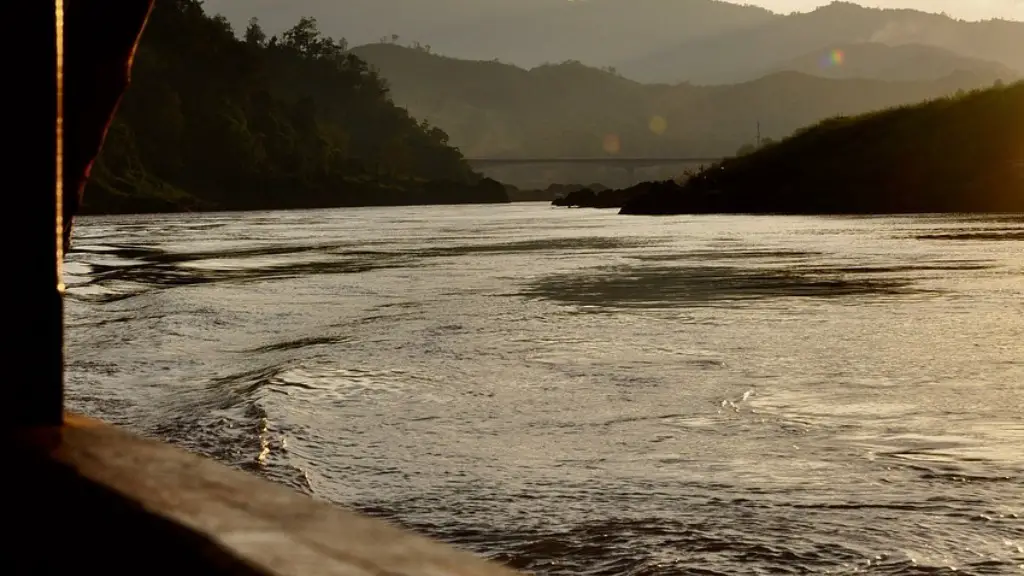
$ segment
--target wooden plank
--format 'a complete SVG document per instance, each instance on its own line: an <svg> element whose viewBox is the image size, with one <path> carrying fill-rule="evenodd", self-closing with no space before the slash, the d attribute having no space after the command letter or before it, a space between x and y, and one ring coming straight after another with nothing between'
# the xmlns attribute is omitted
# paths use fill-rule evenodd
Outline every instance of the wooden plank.
<svg viewBox="0 0 1024 576"><path fill-rule="evenodd" d="M13 444L19 484L12 493L25 496L14 519L23 539L45 538L46 524L38 519L45 516L71 527L53 547L76 559L64 566L62 558L35 558L34 573L73 569L98 569L107 574L240 574L314 576L424 575L435 576L511 576L514 572L378 520L345 511L285 488L162 443L141 439L117 428L70 414L62 428L37 429L19 434ZM99 554L98 565L90 566L90 557Z"/></svg>

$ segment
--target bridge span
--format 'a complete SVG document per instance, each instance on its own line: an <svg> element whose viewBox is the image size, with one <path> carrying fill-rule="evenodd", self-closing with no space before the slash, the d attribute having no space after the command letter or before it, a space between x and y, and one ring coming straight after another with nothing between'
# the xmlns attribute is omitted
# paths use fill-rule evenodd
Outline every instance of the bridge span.
<svg viewBox="0 0 1024 576"><path fill-rule="evenodd" d="M466 162L475 168L483 168L507 166L544 165L597 165L621 167L629 169L680 164L711 164L721 161L724 157L622 157L609 156L605 157L521 158L465 158Z"/></svg>

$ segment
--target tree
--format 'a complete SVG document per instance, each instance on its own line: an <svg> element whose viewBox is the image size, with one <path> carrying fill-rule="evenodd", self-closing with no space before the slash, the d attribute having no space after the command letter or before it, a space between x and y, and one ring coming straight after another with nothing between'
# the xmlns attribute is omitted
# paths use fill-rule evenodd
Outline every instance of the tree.
<svg viewBox="0 0 1024 576"><path fill-rule="evenodd" d="M747 143L749 144L745 144L738 149L735 156L745 156L752 153L758 149L752 144Z"/></svg>
<svg viewBox="0 0 1024 576"><path fill-rule="evenodd" d="M249 20L244 36L244 40L248 45L261 47L266 46L267 42L267 36L260 24L258 18L254 17Z"/></svg>
<svg viewBox="0 0 1024 576"><path fill-rule="evenodd" d="M319 30L317 20L312 17L302 17L296 25L282 34L283 45L289 48L293 49L306 56L317 57L323 47L324 39L322 34Z"/></svg>

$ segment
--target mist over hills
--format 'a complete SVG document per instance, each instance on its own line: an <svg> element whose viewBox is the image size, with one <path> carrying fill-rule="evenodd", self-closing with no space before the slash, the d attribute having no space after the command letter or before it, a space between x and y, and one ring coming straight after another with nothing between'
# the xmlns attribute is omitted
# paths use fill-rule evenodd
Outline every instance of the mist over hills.
<svg viewBox="0 0 1024 576"><path fill-rule="evenodd" d="M353 53L375 67L389 83L393 100L412 114L444 129L467 157L563 157L620 154L624 156L731 155L741 146L755 142L759 122L764 137L783 138L800 128L832 116L849 115L911 103L991 85L1001 78L996 70L960 71L935 79L899 82L865 79L830 79L797 72L782 72L727 86L647 85L576 62L542 66L528 70L499 62L459 60L393 44L375 44L354 48Z"/></svg>
<svg viewBox="0 0 1024 576"><path fill-rule="evenodd" d="M967 22L914 10L883 10L836 2L809 13L778 15L763 8L709 0L403 0L207 0L207 10L225 14L240 30L251 16L258 16L268 33L276 33L294 24L301 16L315 16L326 34L347 39L352 46L398 37L398 42L430 46L433 52L454 57L478 60L496 59L528 68L549 62L578 61L596 67L614 66L623 76L643 82L717 84L744 82L784 67L816 51L861 44L914 45L941 49L951 54L950 63L933 67L944 70L957 69L956 58L969 58L1001 66L1017 74L1024 74L1024 22L995 21ZM908 80L924 77L909 64L903 77L890 68L881 77Z"/></svg>
<svg viewBox="0 0 1024 576"><path fill-rule="evenodd" d="M945 49L915 44L892 46L879 43L864 43L860 44L837 44L833 48L815 50L778 66L769 72L796 71L823 77L840 79L867 78L896 81L909 80L927 80L941 78L957 72L968 71L993 75L1008 81L1021 76L1018 72L1002 64L960 55Z"/></svg>
<svg viewBox="0 0 1024 576"><path fill-rule="evenodd" d="M315 16L326 34L347 38L352 46L374 42L397 35L403 42L430 45L435 52L455 57L471 59L497 59L527 67L573 59L597 66L608 66L632 58L640 58L689 38L699 38L765 23L778 17L767 10L711 0L593 0L572 2L560 0L258 0L251 2L232 0L208 0L207 5L211 11L224 13L240 29L251 16L258 16L267 32L274 33L289 27L302 16Z"/></svg>
<svg viewBox="0 0 1024 576"><path fill-rule="evenodd" d="M617 68L640 81L690 81L700 83L727 83L745 80L817 50L831 49L839 45L873 43L896 47L909 44L944 49L950 53L1003 65L1019 74L1024 72L1024 22L993 21L983 22L963 22L939 15L910 10L884 10L864 8L854 4L836 2L809 13L800 13L774 19L760 26L693 39L683 39L676 45L640 58L629 59L619 64Z"/></svg>

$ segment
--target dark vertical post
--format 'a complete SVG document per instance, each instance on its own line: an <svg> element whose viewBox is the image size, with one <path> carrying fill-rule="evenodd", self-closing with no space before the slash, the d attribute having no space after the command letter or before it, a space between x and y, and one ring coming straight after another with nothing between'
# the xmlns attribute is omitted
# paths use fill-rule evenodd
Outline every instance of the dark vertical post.
<svg viewBox="0 0 1024 576"><path fill-rule="evenodd" d="M5 413L0 419L0 429L60 425L63 418L63 300L59 286L60 240L59 230L58 99L57 65L58 25L57 4L53 1L30 1L10 2L5 12L14 12L8 22L16 22L20 32L16 35L24 45L9 54L12 69L5 74L10 81L6 89L9 99L3 108L7 115L4 138L8 141L5 153L9 187L5 195L8 208L4 215L6 232L4 288L6 313L2 328L4 333L3 364L0 368L2 404Z"/></svg>

